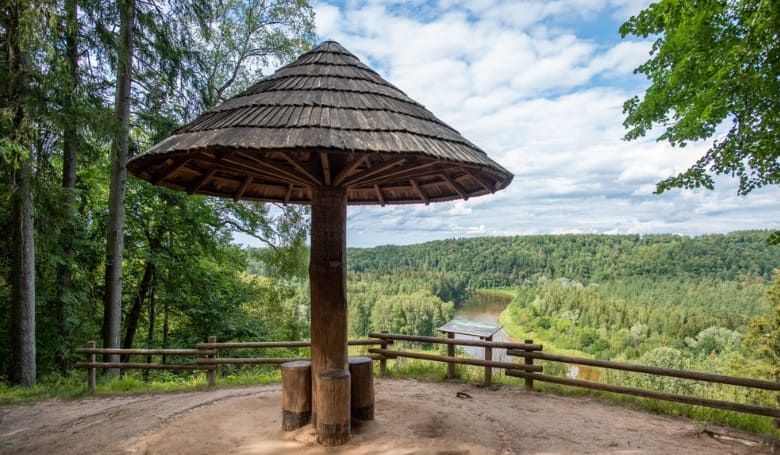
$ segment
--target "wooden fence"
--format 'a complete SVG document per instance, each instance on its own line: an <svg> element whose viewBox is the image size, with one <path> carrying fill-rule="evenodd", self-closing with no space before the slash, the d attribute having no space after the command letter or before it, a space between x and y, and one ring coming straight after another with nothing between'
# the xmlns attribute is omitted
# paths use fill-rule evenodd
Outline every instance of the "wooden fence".
<svg viewBox="0 0 780 455"><path fill-rule="evenodd" d="M76 353L87 355L87 361L76 363L75 367L87 369L88 392L95 392L96 370L100 369L143 370L195 370L207 372L208 385L212 387L216 385L217 368L221 365L258 365L262 364L279 365L292 361L309 359L302 357L288 358L270 357L219 357L219 351L229 349L260 350L275 348L310 348L310 341L256 342L232 342L218 343L216 337L211 336L206 343L198 343L195 349L119 349L95 348L95 341L89 341L83 348L77 348ZM96 360L97 355L113 355L146 356L148 362L109 362ZM153 356L195 358L192 363L152 363L148 359ZM385 350L393 341L375 340L350 340L348 346L379 346ZM372 355L371 358L379 361L381 376L386 374L388 356Z"/></svg>
<svg viewBox="0 0 780 455"><path fill-rule="evenodd" d="M780 409L621 386L543 374L543 366L534 364L534 360L589 366L727 385L773 391L780 391L780 382L776 382L681 370L544 353L541 345L529 340L519 343L404 335L381 332L368 334L371 339L349 341L349 346L380 346L368 349L372 359L380 361L380 376L386 376L387 360L402 357L446 363L448 367L448 377L454 377L454 366L458 364L485 367L484 384L491 385L493 367L505 369L505 375L523 378L527 389L533 389L534 380L634 396L747 413L780 419ZM131 369L206 370L209 386L215 386L217 368L221 365L270 364L276 365L306 358L238 357L219 357L219 350L234 349L263 350L273 348L309 348L311 343L303 341L263 342L236 342L218 343L215 337L209 337L208 342L197 344L195 349L97 349L93 341L75 351L88 356L87 362L78 362L76 366L88 370L88 388L92 392L95 386L95 370L112 368ZM185 364L96 362L95 355L110 354L154 356L184 356L195 358L194 362ZM437 344L448 345L448 355L436 355L388 348L396 341ZM484 347L486 360L455 356L454 346ZM492 349L507 349L508 355L523 358L523 363L491 361Z"/></svg>
<svg viewBox="0 0 780 455"><path fill-rule="evenodd" d="M371 333L369 337L389 341L406 341L465 346L480 346L486 349L485 357L489 358L488 349L505 348L508 355L523 358L523 363L511 363L455 357L451 355L445 356L422 354L397 350L379 349L368 349L372 353L443 362L448 363L448 376L455 364L486 366L485 383L489 383L487 370L492 367L506 368L506 375L525 379L525 387L532 390L534 381L540 381L634 396L747 413L780 419L780 409L647 390L542 374L542 366L534 363L534 359L569 364L591 366L609 369L642 373L660 376L680 378L719 384L775 391L780 391L780 382L760 380L642 365L549 354L542 352L542 346L526 339L522 344L515 343L452 339L399 335L383 333Z"/></svg>

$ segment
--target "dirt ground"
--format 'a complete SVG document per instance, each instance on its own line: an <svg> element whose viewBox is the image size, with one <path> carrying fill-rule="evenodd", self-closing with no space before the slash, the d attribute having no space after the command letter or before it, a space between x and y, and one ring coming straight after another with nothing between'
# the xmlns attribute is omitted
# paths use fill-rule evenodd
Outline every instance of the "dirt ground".
<svg viewBox="0 0 780 455"><path fill-rule="evenodd" d="M579 397L563 397L507 387L490 390L463 383L425 383L412 380L376 379L376 420L365 423L353 423L353 439L344 447L325 449L316 445L311 425L293 432L281 432L281 385L221 388L201 391L85 398L73 400L52 399L31 405L0 406L0 454L313 454L334 453L357 454L749 454L775 453L776 448L766 441L731 430L710 430L692 421L656 415L602 403L598 400Z"/></svg>

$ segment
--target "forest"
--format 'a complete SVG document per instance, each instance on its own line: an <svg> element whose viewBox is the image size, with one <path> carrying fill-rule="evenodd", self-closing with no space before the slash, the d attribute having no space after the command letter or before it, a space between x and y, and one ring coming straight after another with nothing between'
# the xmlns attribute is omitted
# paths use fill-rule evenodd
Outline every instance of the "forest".
<svg viewBox="0 0 780 455"><path fill-rule="evenodd" d="M709 278L721 280L733 280L745 276L770 280L774 269L780 264L780 251L767 246L768 232L758 231L746 231L727 234L713 234L694 237L675 235L613 235L581 234L476 238L444 240L406 246L384 246L368 249L351 249L349 267L354 272L434 271L445 275L469 288L512 286L540 278L568 278L586 283L638 276L692 278Z"/></svg>
<svg viewBox="0 0 780 455"><path fill-rule="evenodd" d="M276 67L311 47L315 41L313 9L305 0L147 1L143 2L76 0L27 2L12 0L0 5L0 181L0 230L9 234L0 237L0 375L10 384L33 385L38 378L71 373L75 347L91 339L106 347L155 347L188 345L209 335L240 339L293 338L301 336L296 320L279 304L298 289L289 280L299 275L308 232L307 209L221 200L170 192L127 177L127 158L140 153L202 111L230 97ZM263 256L274 277L257 277L247 274L248 253L232 244L235 232L249 234L268 247Z"/></svg>
<svg viewBox="0 0 780 455"><path fill-rule="evenodd" d="M780 262L780 248L766 244L771 234L762 230L692 237L672 235L563 235L477 238L449 240L406 246L388 246L349 250L351 311L367 316L372 311L355 308L356 302L379 302L391 297L402 302L401 294L427 292L444 302L452 302L456 310L468 297L494 288L512 299L499 320L510 336L519 339L532 338L545 344L545 349L583 356L671 366L774 380L780 379L780 296L780 277L774 270ZM389 320L373 317L370 329L402 331L413 325L398 311ZM352 336L366 335L366 324L352 324Z"/></svg>

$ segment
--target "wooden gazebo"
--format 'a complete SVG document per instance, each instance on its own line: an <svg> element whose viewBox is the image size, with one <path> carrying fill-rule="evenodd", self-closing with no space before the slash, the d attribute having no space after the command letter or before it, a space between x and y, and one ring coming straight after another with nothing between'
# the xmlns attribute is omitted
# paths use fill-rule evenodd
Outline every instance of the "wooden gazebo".
<svg viewBox="0 0 780 455"><path fill-rule="evenodd" d="M244 200L306 204L312 207L310 279L311 301L312 375L315 392L319 378L328 373L342 378L347 366L347 308L345 283L346 205L430 203L481 196L507 187L513 175L489 158L484 152L380 76L335 41L327 41L236 96L207 111L128 163L129 170L140 179L179 191ZM349 438L349 414L328 422L317 420L318 441L336 445ZM322 397L314 395L314 411L331 400L348 401L348 396Z"/></svg>

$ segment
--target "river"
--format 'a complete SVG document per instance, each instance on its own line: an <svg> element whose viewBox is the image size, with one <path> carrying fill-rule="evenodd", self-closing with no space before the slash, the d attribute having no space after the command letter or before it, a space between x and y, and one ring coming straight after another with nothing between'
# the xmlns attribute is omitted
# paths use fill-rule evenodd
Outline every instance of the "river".
<svg viewBox="0 0 780 455"><path fill-rule="evenodd" d="M458 304L455 315L455 319L493 324L497 324L500 315L513 299L511 295L500 293L477 291L464 301ZM582 365L567 365L568 369L567 377L598 382L600 375L599 369ZM480 359L484 358L483 348L475 347L462 347L469 356ZM511 361L504 349L495 349L493 353L493 359L497 361ZM515 340L502 330L494 336L494 341L522 342L522 340ZM456 335L456 338L465 339L474 339L474 337Z"/></svg>

